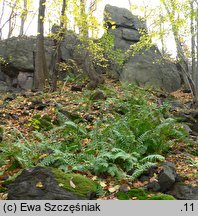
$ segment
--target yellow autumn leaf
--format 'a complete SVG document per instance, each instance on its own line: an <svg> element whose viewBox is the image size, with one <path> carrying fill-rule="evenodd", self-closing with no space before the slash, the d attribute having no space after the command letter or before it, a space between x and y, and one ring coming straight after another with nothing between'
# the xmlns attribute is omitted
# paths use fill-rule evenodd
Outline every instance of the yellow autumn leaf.
<svg viewBox="0 0 198 216"><path fill-rule="evenodd" d="M42 182L37 182L36 187L39 188L43 188L43 186Z"/></svg>
<svg viewBox="0 0 198 216"><path fill-rule="evenodd" d="M70 185L72 188L76 188L76 186L73 182L72 179L73 181L73 176L70 180Z"/></svg>
<svg viewBox="0 0 198 216"><path fill-rule="evenodd" d="M93 176L92 179L93 181L97 180L97 176Z"/></svg>
<svg viewBox="0 0 198 216"><path fill-rule="evenodd" d="M38 158L41 159L42 159L48 156L48 154L43 154Z"/></svg>
<svg viewBox="0 0 198 216"><path fill-rule="evenodd" d="M100 184L101 187L106 187L108 185L103 181L101 181Z"/></svg>
<svg viewBox="0 0 198 216"><path fill-rule="evenodd" d="M108 190L108 191L112 193L118 191L120 187L121 186L117 185L113 187L109 187Z"/></svg>

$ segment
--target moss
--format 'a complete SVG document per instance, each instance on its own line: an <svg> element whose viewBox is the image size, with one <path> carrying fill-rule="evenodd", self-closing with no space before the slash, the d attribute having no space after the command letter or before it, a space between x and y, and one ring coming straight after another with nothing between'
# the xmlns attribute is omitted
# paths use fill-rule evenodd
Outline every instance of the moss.
<svg viewBox="0 0 198 216"><path fill-rule="evenodd" d="M118 192L117 194L117 198L121 200L128 200L134 197L136 197L137 200L146 200L148 196L148 192L147 194L143 189L133 189L131 190L126 193L122 192Z"/></svg>
<svg viewBox="0 0 198 216"><path fill-rule="evenodd" d="M122 192L118 192L117 194L117 198L120 200L129 200L130 199L128 195L128 193Z"/></svg>
<svg viewBox="0 0 198 216"><path fill-rule="evenodd" d="M131 197L137 197L138 200L146 200L148 195L143 189L133 189L129 191L128 192L129 197L133 198Z"/></svg>
<svg viewBox="0 0 198 216"><path fill-rule="evenodd" d="M75 192L75 194L81 197L87 197L88 193L91 192L96 192L98 187L98 185L93 181L81 175L72 173L65 173L58 169L52 169L53 174L54 174L57 181L60 186L71 192ZM71 179L75 186L75 188L71 187L70 183Z"/></svg>
<svg viewBox="0 0 198 216"><path fill-rule="evenodd" d="M148 199L151 200L175 200L175 198L173 196L165 194L157 194Z"/></svg>
<svg viewBox="0 0 198 216"><path fill-rule="evenodd" d="M117 198L120 200L128 200L132 198L136 197L137 200L175 200L175 198L173 196L160 193L152 194L154 193L149 193L140 188L136 189L133 189L127 192L128 193L122 192L118 192L117 194Z"/></svg>

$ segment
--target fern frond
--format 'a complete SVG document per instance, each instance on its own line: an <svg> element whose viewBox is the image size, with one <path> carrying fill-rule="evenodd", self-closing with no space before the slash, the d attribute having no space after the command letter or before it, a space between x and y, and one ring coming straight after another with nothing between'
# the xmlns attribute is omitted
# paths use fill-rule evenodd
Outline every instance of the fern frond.
<svg viewBox="0 0 198 216"><path fill-rule="evenodd" d="M152 162L160 161L164 161L166 159L161 155L155 154L153 155L149 155L145 157L141 160L140 161L141 163Z"/></svg>
<svg viewBox="0 0 198 216"><path fill-rule="evenodd" d="M154 163L148 162L144 164L139 166L134 172L130 178L133 180L137 179L139 177L146 171L157 164Z"/></svg>

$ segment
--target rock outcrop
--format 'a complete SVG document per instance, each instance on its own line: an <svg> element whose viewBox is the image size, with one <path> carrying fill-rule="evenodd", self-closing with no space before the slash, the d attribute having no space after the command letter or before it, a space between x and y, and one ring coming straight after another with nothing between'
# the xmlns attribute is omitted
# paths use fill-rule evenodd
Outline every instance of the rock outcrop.
<svg viewBox="0 0 198 216"><path fill-rule="evenodd" d="M104 20L109 30L107 30L115 36L115 47L116 49L120 49L123 51L127 51L132 43L137 43L140 39L140 35L139 30L142 29L146 29L146 25L145 23L140 21L137 16L133 15L130 11L124 8L119 8L115 6L107 5L106 4L104 15Z"/></svg>
<svg viewBox="0 0 198 216"><path fill-rule="evenodd" d="M130 55L128 59L125 63L122 70L119 72L120 80L129 82L134 83L140 85L151 85L155 87L161 88L169 92L174 91L181 87L181 80L180 75L175 65L171 62L164 59L163 58L157 47L153 46L149 49L143 49L134 56ZM114 40L115 49L120 49L125 52L129 49L131 45L137 43L140 39L141 35L140 32L142 31L146 32L147 30L145 22L141 21L128 10L123 8L119 8L114 6L106 5L105 10L105 21L108 28L108 32L114 35L115 41Z"/></svg>
<svg viewBox="0 0 198 216"><path fill-rule="evenodd" d="M141 30L147 33L146 23L142 21L128 10L123 8L119 8L114 6L106 5L104 19L109 33L113 34L115 39L114 44L115 49L120 49L125 57L125 61L123 67L117 66L115 62L112 62L110 69L120 80L138 84L139 85L151 85L155 87L161 88L169 92L177 90L181 85L181 79L178 71L175 65L169 61L164 60L157 47L153 46L149 50L143 49L134 56L130 55L124 53L129 50L130 46L140 41L141 35ZM5 40L0 41L0 57L9 64L3 64L0 58L1 63L0 72L0 90L7 90L8 88L31 89L33 84L34 60L34 54L36 43L36 37L23 37L15 37ZM91 61L86 59L85 50L81 50L77 49L80 42L76 34L72 32L67 32L65 36L64 40L61 44L61 59L64 61L74 60L79 67L85 70L82 65L84 61ZM47 66L50 72L50 70L54 51L53 40L49 38L45 38L45 53L47 62ZM102 73L98 69L97 73Z"/></svg>

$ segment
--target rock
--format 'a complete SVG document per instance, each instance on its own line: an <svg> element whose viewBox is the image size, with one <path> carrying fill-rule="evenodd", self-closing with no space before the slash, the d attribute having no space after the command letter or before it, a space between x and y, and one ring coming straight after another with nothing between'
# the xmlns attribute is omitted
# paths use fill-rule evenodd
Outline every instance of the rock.
<svg viewBox="0 0 198 216"><path fill-rule="evenodd" d="M62 43L61 44L61 48L60 46L61 52L61 56L62 60L66 61L70 59L74 59L75 58L75 54L77 54L73 51L77 48L77 46L81 44L79 38L78 40L77 35L72 32L67 32Z"/></svg>
<svg viewBox="0 0 198 216"><path fill-rule="evenodd" d="M120 79L123 81L125 81L138 84L139 85L151 85L155 87L160 88L167 91L167 92L171 92L176 90L180 88L181 84L181 79L176 67L173 63L163 60L162 56L157 48L153 46L153 47L148 50L145 50L135 54L135 56L131 56L127 62L125 64L122 71Z"/></svg>
<svg viewBox="0 0 198 216"><path fill-rule="evenodd" d="M138 19L138 17L134 15L128 10L124 8L120 8L115 6L107 5L105 6L104 15L104 21L108 27L108 32L114 35L115 41L114 40L115 47L116 49L120 49L124 52L128 50L130 46L133 42L138 42L140 39L140 35L139 30L142 29L146 29L146 24ZM112 28L113 25L116 28Z"/></svg>
<svg viewBox="0 0 198 216"><path fill-rule="evenodd" d="M115 49L119 49L123 51L123 53L127 51L130 47L131 44L133 44L133 41L128 40L124 39L128 36L125 35L127 34L123 35L123 28L118 28L116 29L109 29L108 32L109 33L113 35L114 37L114 47ZM135 33L135 35L131 35L130 38L136 40L134 41L139 41L137 37L137 33L136 32L138 31L130 29L132 30L129 31L134 31ZM126 28L124 32L126 32L127 29Z"/></svg>
<svg viewBox="0 0 198 216"><path fill-rule="evenodd" d="M97 187L95 183L89 179L79 175L75 174L66 174L59 170L53 170L49 168L38 167L26 170L25 170L18 176L12 184L8 185L8 200L75 200L90 199L96 191ZM71 178L73 183L77 187L73 189L70 184Z"/></svg>
<svg viewBox="0 0 198 216"><path fill-rule="evenodd" d="M183 123L182 126L185 131L189 134L192 134L193 131L191 129L188 125Z"/></svg>
<svg viewBox="0 0 198 216"><path fill-rule="evenodd" d="M98 90L97 90L91 95L90 99L95 101L98 100L105 100L107 98L102 91Z"/></svg>
<svg viewBox="0 0 198 216"><path fill-rule="evenodd" d="M146 29L146 24L138 19L138 17L132 14L128 9L116 7L116 6L107 5L105 6L104 15L104 21L106 22L107 26L111 27L112 25L116 25L116 28L121 27L137 30L142 29Z"/></svg>
<svg viewBox="0 0 198 216"><path fill-rule="evenodd" d="M25 90L32 89L33 85L33 75L32 73L24 72L19 72L19 74L17 78L17 83L20 88Z"/></svg>
<svg viewBox="0 0 198 216"><path fill-rule="evenodd" d="M156 192L160 191L160 187L161 188L158 182L156 181L152 181L154 182L150 182L147 186L147 190L150 191Z"/></svg>
<svg viewBox="0 0 198 216"><path fill-rule="evenodd" d="M125 192L125 193L129 191L130 189L130 187L126 184L122 184L119 188L120 193L121 192Z"/></svg>
<svg viewBox="0 0 198 216"><path fill-rule="evenodd" d="M143 182L148 181L149 181L150 178L154 176L154 175L157 171L157 166L153 166L146 171L139 177L139 181Z"/></svg>
<svg viewBox="0 0 198 216"><path fill-rule="evenodd" d="M175 183L177 175L176 173L175 166L173 163L169 162L165 162L163 165L163 169L159 174L158 178L158 182L160 186L160 192L165 192L170 189L171 186Z"/></svg>
<svg viewBox="0 0 198 216"><path fill-rule="evenodd" d="M114 48L122 50L125 61L122 69L120 67L118 72L114 67L116 71L120 80L125 82L134 83L140 85L151 85L157 88L161 88L169 92L175 91L181 87L181 80L180 75L175 64L162 58L162 56L157 47L153 46L148 49L143 49L137 53L133 56L128 52L129 56L127 56L123 53L129 50L130 46L136 43L140 40L141 34L139 30L144 30L142 31L147 32L146 24L137 17L132 14L129 10L109 5L106 5L104 12L104 20L108 28L108 32L114 36Z"/></svg>
<svg viewBox="0 0 198 216"><path fill-rule="evenodd" d="M158 49L154 46L148 50L143 50L134 56L129 56L125 54L132 44L136 43L140 40L141 34L139 30L143 30L147 32L146 24L128 10L123 8L119 8L111 5L106 5L104 13L104 20L108 28L108 32L113 34L115 38L114 47L116 49L121 49L121 55L125 61L123 67L118 64L113 59L108 71L112 71L112 76L120 80L138 84L151 85L155 87L161 88L169 92L177 90L181 85L181 79L176 67L173 63L164 60L161 55ZM36 42L36 37L14 37L0 41L0 56L9 63L5 65L1 65L0 72L0 81L6 82L6 83L13 91L13 88L24 89L24 90L31 89L33 83L34 61L34 57ZM100 71L93 63L91 56L87 55L88 51L84 48L79 49L80 41L77 35L70 31L65 34L64 40L61 43L61 60L67 62L72 62L72 67L69 67L72 72L75 72L81 69L89 76L91 71ZM52 38L45 37L45 51L47 66L51 74L52 60L54 53L54 42ZM87 89L95 89L99 84L103 82L102 78L98 77L97 81L91 82L87 85ZM7 90L6 85L2 84L2 88Z"/></svg>
<svg viewBox="0 0 198 216"><path fill-rule="evenodd" d="M196 120L198 120L198 111L195 110L191 112L191 116Z"/></svg>
<svg viewBox="0 0 198 216"><path fill-rule="evenodd" d="M6 82L2 81L0 81L0 92L3 91L4 92L8 90L8 86Z"/></svg>
<svg viewBox="0 0 198 216"><path fill-rule="evenodd" d="M198 122L194 122L196 123L191 123L193 124L189 125L191 130L192 130L193 134L194 134L198 135Z"/></svg>
<svg viewBox="0 0 198 216"><path fill-rule="evenodd" d="M138 42L140 39L140 32L139 34L138 30L131 29L127 29L123 28L122 31L122 38L127 41L136 42Z"/></svg>
<svg viewBox="0 0 198 216"><path fill-rule="evenodd" d="M0 41L0 56L9 63L8 68L13 70L11 70L7 71L9 75L14 76L15 76L17 71L33 72L34 69L33 54L35 50L36 42L36 38L35 36L25 37L27 36L23 37L14 37L4 40ZM53 41L51 39L45 38L45 53L48 67L48 69L51 62L52 52Z"/></svg>
<svg viewBox="0 0 198 216"><path fill-rule="evenodd" d="M17 96L16 94L10 94L12 95L8 95L4 100L4 102L9 102L14 100Z"/></svg>
<svg viewBox="0 0 198 216"><path fill-rule="evenodd" d="M183 109L184 108L184 104L181 102L177 100L171 100L167 102L171 105L169 106L171 106L170 111L177 111L178 108Z"/></svg>
<svg viewBox="0 0 198 216"><path fill-rule="evenodd" d="M176 199L181 200L198 200L198 187L194 187L192 186L179 183L175 183L168 193L169 194L175 197Z"/></svg>
<svg viewBox="0 0 198 216"><path fill-rule="evenodd" d="M81 92L83 88L83 86L81 85L76 85L71 87L71 91L80 91Z"/></svg>

